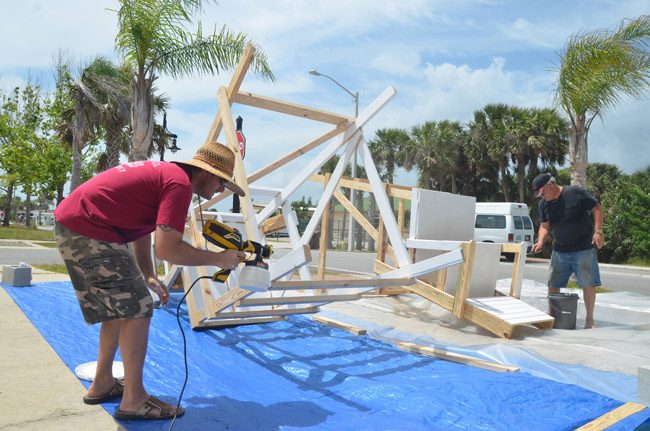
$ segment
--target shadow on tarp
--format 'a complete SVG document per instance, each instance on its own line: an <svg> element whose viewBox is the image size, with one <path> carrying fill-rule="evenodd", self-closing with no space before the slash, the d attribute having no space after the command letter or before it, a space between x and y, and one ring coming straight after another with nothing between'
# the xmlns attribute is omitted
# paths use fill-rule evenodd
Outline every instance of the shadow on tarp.
<svg viewBox="0 0 650 431"><path fill-rule="evenodd" d="M320 325L300 316L269 324L251 325L199 331L190 331L186 310L182 309L181 319L187 338L189 378L183 401L187 413L177 421L174 429L247 430L271 431L293 429L328 430L513 430L570 430L585 424L619 406L621 402L578 387L534 377L526 373L498 373L408 353L368 337L357 337L346 332ZM70 369L82 363L95 360L99 325L89 326L83 322L70 282L36 284L25 289L3 286ZM184 379L182 339L176 320L176 306L180 296L173 295L172 303L154 313L144 376L147 390L168 402L175 403ZM123 421L128 430L167 430L169 421ZM613 430L633 429L650 415L642 412L608 429ZM112 413L117 403L104 403L106 410Z"/></svg>

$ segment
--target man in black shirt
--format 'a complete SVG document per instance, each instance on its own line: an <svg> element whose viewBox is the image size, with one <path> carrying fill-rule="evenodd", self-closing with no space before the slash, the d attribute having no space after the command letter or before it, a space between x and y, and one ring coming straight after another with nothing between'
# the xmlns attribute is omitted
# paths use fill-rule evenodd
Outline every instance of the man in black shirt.
<svg viewBox="0 0 650 431"><path fill-rule="evenodd" d="M533 245L532 253L540 252L543 245L549 238L549 232L553 232L554 242L548 284L549 293L558 293L562 287L566 287L571 274L575 273L578 284L582 289L586 308L586 319L585 328L591 328L594 324L594 312L596 293L596 287L601 285L596 250L602 248L604 242L602 209L596 198L581 187L575 186L558 186L552 176L548 173L538 175L533 182L533 189L538 197L544 198L539 204L540 224L537 242Z"/></svg>

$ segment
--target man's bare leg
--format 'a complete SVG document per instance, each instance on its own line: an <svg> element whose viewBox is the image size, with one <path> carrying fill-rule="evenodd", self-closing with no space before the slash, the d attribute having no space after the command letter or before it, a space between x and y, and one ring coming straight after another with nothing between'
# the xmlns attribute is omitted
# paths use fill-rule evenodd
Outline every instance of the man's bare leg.
<svg viewBox="0 0 650 431"><path fill-rule="evenodd" d="M594 325L594 312L596 296L596 287L583 288L583 296L585 304L586 310L586 318L585 329L591 329Z"/></svg>
<svg viewBox="0 0 650 431"><path fill-rule="evenodd" d="M125 369L124 392L120 406L120 410L129 412L137 410L149 397L143 385L143 372L144 362L147 350L150 318L142 318L138 319L130 319L122 320L119 343Z"/></svg>
<svg viewBox="0 0 650 431"><path fill-rule="evenodd" d="M119 341L121 321L119 319L102 322L100 330L99 347L95 377L88 391L87 395L91 397L99 396L104 394L112 388L115 383L112 371L112 367Z"/></svg>

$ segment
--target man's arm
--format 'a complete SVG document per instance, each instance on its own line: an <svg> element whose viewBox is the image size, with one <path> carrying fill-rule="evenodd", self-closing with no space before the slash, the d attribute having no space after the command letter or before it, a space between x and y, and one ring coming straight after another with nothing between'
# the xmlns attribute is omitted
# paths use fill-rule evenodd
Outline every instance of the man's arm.
<svg viewBox="0 0 650 431"><path fill-rule="evenodd" d="M245 256L243 252L235 250L227 250L218 253L193 247L182 239L182 234L169 226L163 225L156 226L155 241L155 253L158 258L177 265L198 266L210 265L225 269L234 269L236 266Z"/></svg>
<svg viewBox="0 0 650 431"><path fill-rule="evenodd" d="M538 233L538 237L537 241L533 246L531 250L532 253L536 253L542 250L544 243L546 242L549 235L549 222L544 222L540 224Z"/></svg>
<svg viewBox="0 0 650 431"><path fill-rule="evenodd" d="M153 262L151 255L151 235L148 234L132 242L133 252L137 265L143 275L146 285L157 294L160 299L161 304L166 304L170 298L166 287L157 277Z"/></svg>
<svg viewBox="0 0 650 431"><path fill-rule="evenodd" d="M594 224L594 232L592 240L592 244L596 245L598 249L602 248L604 244L603 221L603 217L602 208L599 202L592 209L593 220Z"/></svg>

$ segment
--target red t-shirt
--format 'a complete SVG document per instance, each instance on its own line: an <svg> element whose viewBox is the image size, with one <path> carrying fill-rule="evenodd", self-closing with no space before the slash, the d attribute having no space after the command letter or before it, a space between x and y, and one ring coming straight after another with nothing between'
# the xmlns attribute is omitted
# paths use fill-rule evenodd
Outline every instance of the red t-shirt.
<svg viewBox="0 0 650 431"><path fill-rule="evenodd" d="M182 233L192 196L192 190L189 175L181 166L173 163L150 161L138 161L124 164L108 170L85 182L59 204L54 213L55 219L74 232L99 240L120 243L132 242L154 231L157 225L166 225Z"/></svg>

